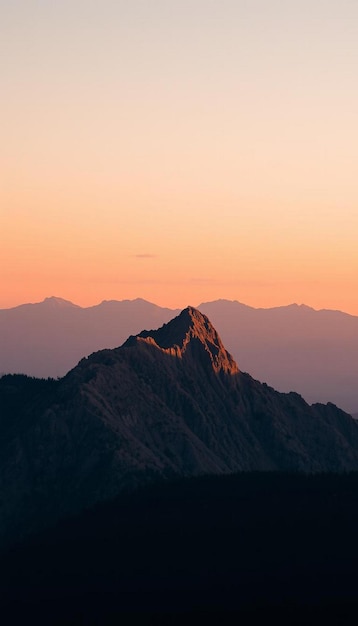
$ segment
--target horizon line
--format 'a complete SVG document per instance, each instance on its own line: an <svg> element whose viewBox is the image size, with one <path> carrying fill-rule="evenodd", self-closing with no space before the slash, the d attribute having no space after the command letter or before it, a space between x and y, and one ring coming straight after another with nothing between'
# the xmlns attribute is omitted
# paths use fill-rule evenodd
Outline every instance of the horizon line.
<svg viewBox="0 0 358 626"><path fill-rule="evenodd" d="M34 306L43 304L47 302L57 302L59 305L66 304L83 310L97 307L107 303L133 303L139 301L155 306L162 309L167 309L174 312L181 311L188 307L194 305L188 304L181 307L174 307L158 304L152 301L142 297L117 299L112 298L108 299L104 299L97 303L85 306L76 303L60 296L45 296L43 300L31 302L24 302L8 307L0 307L0 311L7 311L27 306ZM341 309L332 309L327 307L319 308L315 308L305 303L289 302L291 303L265 307L263 306L256 307L245 303L236 299L222 298L202 301L192 308L200 309L200 306L221 302L234 304L238 304L244 307L255 310L270 310L293 307L309 309L315 312L321 312L326 311L342 313L352 317L358 317L357 314L350 313Z"/></svg>

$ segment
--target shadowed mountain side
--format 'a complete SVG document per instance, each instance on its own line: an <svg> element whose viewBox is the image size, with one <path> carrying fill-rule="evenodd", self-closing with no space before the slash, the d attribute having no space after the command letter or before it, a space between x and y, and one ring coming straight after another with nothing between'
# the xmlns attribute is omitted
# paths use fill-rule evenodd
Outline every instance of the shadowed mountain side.
<svg viewBox="0 0 358 626"><path fill-rule="evenodd" d="M297 470L307 472L358 470L358 424L348 415L333 405L308 405L297 393L281 394L240 372L206 316L190 307L158 331L145 332L130 338L121 348L100 351L83 360L60 381L36 381L25 377L7 376L0 379L1 424L0 451L0 492L2 496L0 514L0 534L8 539L72 512L76 511L154 478L230 473L242 470Z"/></svg>
<svg viewBox="0 0 358 626"><path fill-rule="evenodd" d="M219 300L214 302L203 303L198 308L209 317L219 332L225 344L238 362L241 370L247 371L256 378L283 392L296 391L303 395L307 402L333 402L349 413L356 412L358 404L358 317L337 311L323 310L317 311L304 305L292 305L268 309L255 309L235 301Z"/></svg>

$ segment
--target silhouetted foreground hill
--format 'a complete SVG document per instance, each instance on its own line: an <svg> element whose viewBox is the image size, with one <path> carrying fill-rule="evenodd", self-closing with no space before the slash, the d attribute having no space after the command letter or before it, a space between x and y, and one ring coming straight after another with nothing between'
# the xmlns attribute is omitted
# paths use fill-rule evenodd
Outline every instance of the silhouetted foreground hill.
<svg viewBox="0 0 358 626"><path fill-rule="evenodd" d="M55 520L153 480L204 474L226 474L239 471L274 470L313 472L331 471L340 472L358 469L358 423L334 405L308 405L297 393L281 394L240 372L208 318L190 306L176 318L156 331L146 331L131 337L118 349L100 351L83 360L61 381L32 380L25 377L7 376L0 380L1 421L0 428L0 537L3 544Z"/></svg>
<svg viewBox="0 0 358 626"><path fill-rule="evenodd" d="M309 476L271 473L253 473L220 477L207 477L154 485L100 506L33 538L4 554L0 563L1 611L15 619L42 619L45 624L92 624L123 623L126 615L142 623L201 623L205 616L220 619L219 623L230 621L230 611L268 624L271 617L284 617L287 623L308 623L303 619L337 619L341 623L358 608L356 581L358 554L356 531L358 523L358 474Z"/></svg>

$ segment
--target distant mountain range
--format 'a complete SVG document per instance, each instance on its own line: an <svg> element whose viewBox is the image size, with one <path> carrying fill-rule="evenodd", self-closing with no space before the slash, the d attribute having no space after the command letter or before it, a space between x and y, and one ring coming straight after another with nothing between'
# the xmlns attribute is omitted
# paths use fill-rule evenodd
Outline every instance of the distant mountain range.
<svg viewBox="0 0 358 626"><path fill-rule="evenodd" d="M303 395L308 402L332 402L351 413L358 413L358 318L339 311L322 310L318 311L303 305L292 305L268 309L256 309L235 301L219 300L200 304L197 308L209 316L242 370L284 392L295 391ZM24 373L31 376L56 377L65 375L83 357L103 348L116 348L131 334L135 334L144 328L155 328L176 316L180 311L157 306L144 300L105 301L96 306L83 308L62 299L53 297L36 304L26 304L10 309L0 310L0 373Z"/></svg>
<svg viewBox="0 0 358 626"><path fill-rule="evenodd" d="M64 375L77 364L80 359L100 349L118 347L131 334L135 334L147 327L156 327L170 320L179 312L159 307L144 300L105 301L96 306L83 308L61 298L51 297L39 303L22 305L14 308L0 310L0 373L23 373L31 376L44 377L58 377Z"/></svg>
<svg viewBox="0 0 358 626"><path fill-rule="evenodd" d="M130 338L119 348L99 351L84 359L61 380L40 380L11 374L0 378L0 536L5 542L51 522L154 479L259 470L270 471L277 470L310 472L358 470L358 422L332 404L310 406L296 393L282 394L241 372L208 318L196 309L189 307L157 331L144 331Z"/></svg>

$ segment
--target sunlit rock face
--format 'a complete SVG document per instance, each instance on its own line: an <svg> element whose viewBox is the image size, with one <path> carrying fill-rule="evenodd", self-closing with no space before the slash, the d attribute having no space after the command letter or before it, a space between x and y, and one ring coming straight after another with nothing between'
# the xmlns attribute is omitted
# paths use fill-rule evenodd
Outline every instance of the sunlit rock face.
<svg viewBox="0 0 358 626"><path fill-rule="evenodd" d="M291 470L309 472L358 470L358 423L334 405L308 405L297 393L282 394L241 372L207 317L189 306L174 319L155 331L145 331L129 338L119 349L99 351L84 359L60 381L37 380L19 376L8 376L0 379L0 534L4 542L70 513L75 512L153 479L258 470Z"/></svg>
<svg viewBox="0 0 358 626"><path fill-rule="evenodd" d="M134 338L138 342L142 341L156 346L164 352L181 359L186 358L206 357L213 370L216 372L222 371L230 374L236 374L239 370L233 358L226 350L218 334L206 316L193 307L187 307L175 319L164 325L158 331L143 331ZM133 344L133 338L131 338L123 345L126 346Z"/></svg>

